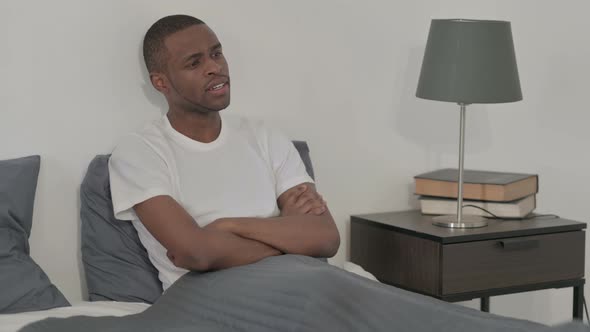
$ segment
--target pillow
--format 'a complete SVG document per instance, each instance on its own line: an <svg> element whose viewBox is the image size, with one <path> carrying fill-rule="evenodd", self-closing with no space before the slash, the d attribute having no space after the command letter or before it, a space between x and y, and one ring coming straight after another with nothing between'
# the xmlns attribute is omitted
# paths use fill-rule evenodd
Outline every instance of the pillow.
<svg viewBox="0 0 590 332"><path fill-rule="evenodd" d="M29 255L29 246L28 239L31 233L34 201L40 164L40 156L31 156L17 159L0 161L0 314L42 310L70 305L63 295L50 281L48 277Z"/></svg>
<svg viewBox="0 0 590 332"><path fill-rule="evenodd" d="M162 286L158 276L158 272L149 260L146 250L141 243L134 227L131 222L126 222L115 219L112 204L108 168L108 160L111 155L98 155L91 162L80 189L81 203L81 242L82 260L84 267L89 297L89 301L101 301L108 300L112 301L153 303L162 293Z"/></svg>
<svg viewBox="0 0 590 332"><path fill-rule="evenodd" d="M300 155L305 166L307 172L311 178L315 180L315 178L312 163L310 157L308 144L304 141L293 141L293 143Z"/></svg>
<svg viewBox="0 0 590 332"><path fill-rule="evenodd" d="M81 201L81 215L82 259L85 271L89 301L109 300L113 301L154 303L162 293L162 286L159 280L157 269L152 265L132 223L115 219L112 204L108 168L108 160L111 155L97 155L91 162L80 189ZM307 143L303 141L293 141L294 144L301 156L307 171L313 179L314 176Z"/></svg>

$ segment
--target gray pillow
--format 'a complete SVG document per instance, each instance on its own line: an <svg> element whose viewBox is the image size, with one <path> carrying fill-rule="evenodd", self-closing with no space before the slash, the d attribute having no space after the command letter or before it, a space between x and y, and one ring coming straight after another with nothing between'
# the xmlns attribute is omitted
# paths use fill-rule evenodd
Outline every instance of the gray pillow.
<svg viewBox="0 0 590 332"><path fill-rule="evenodd" d="M50 281L48 277L29 255L29 246L28 239L31 233L34 201L40 164L40 156L31 156L17 159L0 161L0 314L42 310L70 305L63 295Z"/></svg>
<svg viewBox="0 0 590 332"><path fill-rule="evenodd" d="M101 301L106 300L128 302L138 302L153 303L162 293L162 287L156 268L152 265L132 223L115 219L112 204L108 168L108 160L111 155L98 155L91 162L80 189L81 201L81 248L89 299L91 301Z"/></svg>
<svg viewBox="0 0 590 332"><path fill-rule="evenodd" d="M293 141L293 143L300 155L305 166L307 172L311 178L315 180L315 178L312 163L310 157L308 144L304 141Z"/></svg>
<svg viewBox="0 0 590 332"><path fill-rule="evenodd" d="M111 155L97 155L90 164L80 189L81 201L82 260L84 265L87 284L89 300L94 301L109 300L127 302L138 302L153 303L162 293L162 286L159 280L157 269L152 265L132 223L115 219L112 204L108 168L108 160ZM303 141L293 141L294 144L301 156L307 171L313 179L314 176L307 143Z"/></svg>

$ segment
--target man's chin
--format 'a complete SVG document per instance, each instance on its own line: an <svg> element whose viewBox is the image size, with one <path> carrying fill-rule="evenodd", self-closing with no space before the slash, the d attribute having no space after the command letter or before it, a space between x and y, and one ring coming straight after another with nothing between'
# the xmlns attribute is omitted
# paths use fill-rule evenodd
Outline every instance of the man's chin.
<svg viewBox="0 0 590 332"><path fill-rule="evenodd" d="M228 103L221 106L217 105L213 106L213 105L206 107L195 109L189 110L190 112L199 113L216 113L221 111L225 109L229 106L229 103Z"/></svg>
<svg viewBox="0 0 590 332"><path fill-rule="evenodd" d="M230 102L229 97L226 102L225 100L223 103L216 105L211 105L210 109L217 112L221 111L225 109L229 106Z"/></svg>

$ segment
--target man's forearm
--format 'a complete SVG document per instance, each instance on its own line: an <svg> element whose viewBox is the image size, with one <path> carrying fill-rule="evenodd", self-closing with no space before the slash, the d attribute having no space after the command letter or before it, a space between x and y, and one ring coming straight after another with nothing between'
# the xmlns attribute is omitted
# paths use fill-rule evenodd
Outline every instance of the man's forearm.
<svg viewBox="0 0 590 332"><path fill-rule="evenodd" d="M310 215L285 216L270 218L228 218L224 220L232 226L228 226L230 231L242 237L263 242L285 253L296 254L318 257L331 257L337 252L340 241L338 231L329 212L320 216Z"/></svg>
<svg viewBox="0 0 590 332"><path fill-rule="evenodd" d="M228 232L204 229L197 240L196 239L192 255L188 255L189 259L182 262L173 260L173 263L177 266L191 270L217 270L249 264L256 262L267 257L274 256L282 254L282 252L265 243L252 239L245 238ZM203 259L206 263L202 264Z"/></svg>

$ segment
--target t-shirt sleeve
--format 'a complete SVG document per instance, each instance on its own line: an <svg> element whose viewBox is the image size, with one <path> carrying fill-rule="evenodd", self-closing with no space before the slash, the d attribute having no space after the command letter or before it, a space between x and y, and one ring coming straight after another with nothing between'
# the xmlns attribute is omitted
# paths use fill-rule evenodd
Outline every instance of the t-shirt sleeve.
<svg viewBox="0 0 590 332"><path fill-rule="evenodd" d="M313 179L309 176L299 153L292 142L285 135L278 131L274 130L268 130L268 142L269 154L275 178L276 187L275 189L277 198L284 192L293 187L306 182L314 183Z"/></svg>
<svg viewBox="0 0 590 332"><path fill-rule="evenodd" d="M135 205L155 196L164 195L173 196L172 183L169 170L166 163L162 157L157 153L140 137L136 135L132 135L125 138L114 150L109 160L109 169L111 193L115 218L122 220L134 220L138 219L133 208Z"/></svg>

